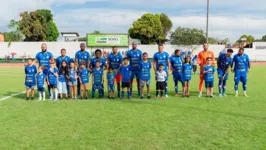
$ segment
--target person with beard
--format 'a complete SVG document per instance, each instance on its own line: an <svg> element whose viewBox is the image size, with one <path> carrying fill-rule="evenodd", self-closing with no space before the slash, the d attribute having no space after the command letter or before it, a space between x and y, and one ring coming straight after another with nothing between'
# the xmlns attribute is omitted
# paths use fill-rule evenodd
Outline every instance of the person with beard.
<svg viewBox="0 0 266 150"><path fill-rule="evenodd" d="M81 43L80 46L80 50L76 52L75 57L75 64L77 67L78 69L80 65L84 64L86 65L86 69L87 67L89 71L90 70L89 65L90 67L90 55L88 51L86 51L86 45L83 43ZM79 98L80 96L80 87L81 85L80 80L77 80L77 94Z"/></svg>
<svg viewBox="0 0 266 150"><path fill-rule="evenodd" d="M43 72L46 76L48 75L48 71L50 67L50 64L49 64L51 60L54 60L53 54L52 53L47 51L47 44L43 43L41 46L41 52L37 53L37 54L33 63L34 64L39 63L39 66L43 66L44 68ZM51 96L50 89L49 85L48 87L48 92L50 97ZM47 78L46 81L48 84Z"/></svg>

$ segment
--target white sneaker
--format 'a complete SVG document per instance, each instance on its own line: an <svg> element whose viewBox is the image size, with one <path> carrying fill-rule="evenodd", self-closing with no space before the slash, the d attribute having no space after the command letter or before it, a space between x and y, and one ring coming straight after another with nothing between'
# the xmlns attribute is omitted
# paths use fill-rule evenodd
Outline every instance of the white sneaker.
<svg viewBox="0 0 266 150"><path fill-rule="evenodd" d="M223 97L223 95L221 94L219 94L219 97Z"/></svg>
<svg viewBox="0 0 266 150"><path fill-rule="evenodd" d="M46 99L44 98L41 100L46 101Z"/></svg>
<svg viewBox="0 0 266 150"><path fill-rule="evenodd" d="M168 98L169 97L166 93L165 97Z"/></svg>
<svg viewBox="0 0 266 150"><path fill-rule="evenodd" d="M202 97L202 93L199 93L198 97L201 98Z"/></svg>
<svg viewBox="0 0 266 150"><path fill-rule="evenodd" d="M40 96L38 100L41 101L42 99Z"/></svg>

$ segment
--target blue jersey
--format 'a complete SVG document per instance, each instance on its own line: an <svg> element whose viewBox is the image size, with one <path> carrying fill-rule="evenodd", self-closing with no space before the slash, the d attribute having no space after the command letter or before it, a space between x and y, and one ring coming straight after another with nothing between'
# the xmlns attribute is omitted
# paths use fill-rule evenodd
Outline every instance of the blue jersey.
<svg viewBox="0 0 266 150"><path fill-rule="evenodd" d="M125 66L123 65L122 65L119 70L119 72L122 76L122 82L130 82L131 80L131 73L132 69L130 65Z"/></svg>
<svg viewBox="0 0 266 150"><path fill-rule="evenodd" d="M46 76L43 72L42 74L38 73L36 76L37 82L37 87L40 88L44 87L44 85Z"/></svg>
<svg viewBox="0 0 266 150"><path fill-rule="evenodd" d="M109 86L113 86L114 84L115 75L117 74L114 73L107 73L107 77L108 83Z"/></svg>
<svg viewBox="0 0 266 150"><path fill-rule="evenodd" d="M237 72L247 72L249 68L248 69L249 65L248 67L250 61L249 56L245 54L241 55L241 56L237 54L237 56L236 54L233 58L234 66L234 71Z"/></svg>
<svg viewBox="0 0 266 150"><path fill-rule="evenodd" d="M139 64L142 59L142 54L141 50L138 49L134 50L132 49L128 51L126 55L129 59L131 68L132 68L132 71L140 71L140 67Z"/></svg>
<svg viewBox="0 0 266 150"><path fill-rule="evenodd" d="M97 69L95 69L97 68L93 69L93 73L92 74L94 78L94 84L102 84L103 70L101 68Z"/></svg>
<svg viewBox="0 0 266 150"><path fill-rule="evenodd" d="M79 74L82 84L86 84L89 83L89 72L87 68L82 69L79 73Z"/></svg>
<svg viewBox="0 0 266 150"><path fill-rule="evenodd" d="M184 63L182 69L183 75L183 79L186 80L191 80L192 74L192 65L188 63Z"/></svg>
<svg viewBox="0 0 266 150"><path fill-rule="evenodd" d="M141 74L140 79L143 80L150 80L150 70L152 67L151 62L149 61L146 62L142 61L140 62Z"/></svg>
<svg viewBox="0 0 266 150"><path fill-rule="evenodd" d="M37 72L37 69L35 65L31 65L33 66L26 66L25 69L25 75L26 73L25 81L25 85L28 86L35 86L36 84L35 76Z"/></svg>
<svg viewBox="0 0 266 150"><path fill-rule="evenodd" d="M69 66L71 62L73 62L75 61L68 56L63 57L61 56L60 56L56 58L56 64L57 68L60 68L62 64L63 61L66 61L68 66Z"/></svg>
<svg viewBox="0 0 266 150"><path fill-rule="evenodd" d="M86 63L86 67L89 67L87 65L90 59L90 55L89 52L85 51L82 52L80 49L77 53L76 51L75 58L78 62L78 65L81 65L84 61Z"/></svg>
<svg viewBox="0 0 266 150"><path fill-rule="evenodd" d="M36 59L39 63L39 66L43 66L47 68L49 68L49 62L53 57L52 53L48 52L42 53L44 52L41 52L37 53L37 54L35 58L35 61Z"/></svg>
<svg viewBox="0 0 266 150"><path fill-rule="evenodd" d="M98 59L95 57L96 58L92 58L90 63L92 68L92 69L96 68L96 62L100 62L100 68L103 69L103 68L106 64L106 62L105 58L101 57Z"/></svg>
<svg viewBox="0 0 266 150"><path fill-rule="evenodd" d="M109 54L107 59L108 59L109 66L115 70L113 71L117 71L121 65L121 64L123 61L122 55L119 53L117 55L113 55L112 53L110 54Z"/></svg>
<svg viewBox="0 0 266 150"><path fill-rule="evenodd" d="M51 72L51 67L48 71L48 80L51 85L57 85L57 77L53 74L58 73L58 69L57 68L53 68Z"/></svg>
<svg viewBox="0 0 266 150"><path fill-rule="evenodd" d="M177 57L175 56L171 56L173 57L170 57L171 68L172 68L174 72L181 72L182 70L182 64L183 66L182 57L181 56Z"/></svg>
<svg viewBox="0 0 266 150"><path fill-rule="evenodd" d="M226 71L227 68L231 66L233 59L231 57L227 58L225 53L221 53L223 54L220 54L218 58L219 58L218 69L219 70Z"/></svg>
<svg viewBox="0 0 266 150"><path fill-rule="evenodd" d="M165 70L167 74L168 70L168 66L167 66L169 59L169 54L165 52L159 53L161 52L157 52L156 54L155 52L153 59L156 63L156 68L157 72L159 69L159 65L162 64L164 65L164 72Z"/></svg>
<svg viewBox="0 0 266 150"><path fill-rule="evenodd" d="M59 75L58 80L60 82L66 82L66 74L64 73L59 72L59 73L58 77Z"/></svg>
<svg viewBox="0 0 266 150"><path fill-rule="evenodd" d="M74 69L69 69L68 76L69 76L69 80L70 82L74 82L78 80L76 80L77 75L77 71Z"/></svg>
<svg viewBox="0 0 266 150"><path fill-rule="evenodd" d="M205 66L204 69L204 71L206 71L210 70L211 71L205 74L204 75L204 80L208 82L210 82L214 81L214 76L215 68L212 66Z"/></svg>

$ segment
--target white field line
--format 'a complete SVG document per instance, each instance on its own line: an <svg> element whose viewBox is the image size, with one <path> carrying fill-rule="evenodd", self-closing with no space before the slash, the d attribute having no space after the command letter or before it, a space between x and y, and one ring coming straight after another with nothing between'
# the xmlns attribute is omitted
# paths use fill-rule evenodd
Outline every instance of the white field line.
<svg viewBox="0 0 266 150"><path fill-rule="evenodd" d="M17 74L6 74L8 73L4 74L0 73L0 76L14 76L12 77L19 76L25 76L24 74L18 75L20 74L15 75Z"/></svg>
<svg viewBox="0 0 266 150"><path fill-rule="evenodd" d="M14 94L11 95L3 98L1 99L0 100L1 101L3 101L15 96L22 94L25 94L26 92L27 91L22 91L24 92L21 92Z"/></svg>

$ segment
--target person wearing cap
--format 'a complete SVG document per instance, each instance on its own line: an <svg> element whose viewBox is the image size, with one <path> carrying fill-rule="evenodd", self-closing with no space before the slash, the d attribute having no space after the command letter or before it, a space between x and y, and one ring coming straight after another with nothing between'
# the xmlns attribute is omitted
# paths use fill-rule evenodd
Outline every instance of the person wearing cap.
<svg viewBox="0 0 266 150"><path fill-rule="evenodd" d="M85 64L88 69L90 70L89 65L90 67L90 55L88 51L86 51L86 45L83 43L81 43L80 46L80 50L76 52L75 57L75 61L76 67L78 67L82 64ZM77 91L78 89L77 94L79 98L80 95L80 84L81 86L80 80L76 80L78 81L77 86Z"/></svg>

